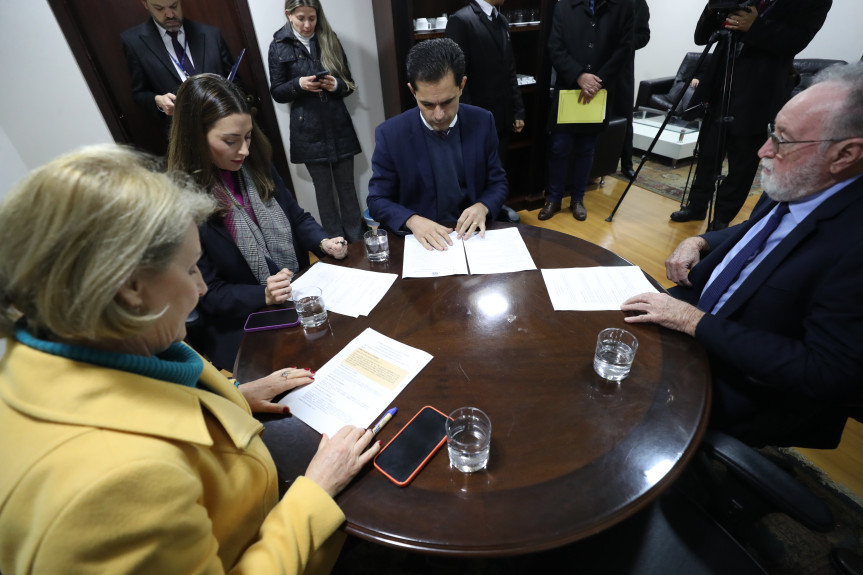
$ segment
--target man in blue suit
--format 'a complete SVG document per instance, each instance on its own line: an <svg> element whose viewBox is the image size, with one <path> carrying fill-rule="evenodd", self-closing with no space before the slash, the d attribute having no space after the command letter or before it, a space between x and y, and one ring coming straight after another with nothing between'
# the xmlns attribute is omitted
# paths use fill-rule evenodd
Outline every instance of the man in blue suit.
<svg viewBox="0 0 863 575"><path fill-rule="evenodd" d="M498 155L498 141L494 118L487 110L458 102L466 82L464 54L452 39L440 38L417 43L409 52L406 63L409 87L420 109L411 109L377 126L375 137L376 144L372 159L373 176L370 181L367 203L371 217L393 232L412 233L426 249L444 250L453 243L448 234L454 229L443 225L453 223L460 239L477 231L483 236L488 218L494 219L507 195L507 180Z"/></svg>
<svg viewBox="0 0 863 575"><path fill-rule="evenodd" d="M825 448L837 446L851 406L860 405L863 375L863 177L863 64L829 67L810 88L795 96L782 108L768 128L768 138L759 151L762 162L762 184L768 198L762 198L748 221L733 227L684 240L666 262L668 278L678 283L671 294L641 294L622 303L621 310L638 313L624 318L628 323L651 322L692 335L703 344L710 358L713 387L711 425L755 446L770 444Z"/></svg>

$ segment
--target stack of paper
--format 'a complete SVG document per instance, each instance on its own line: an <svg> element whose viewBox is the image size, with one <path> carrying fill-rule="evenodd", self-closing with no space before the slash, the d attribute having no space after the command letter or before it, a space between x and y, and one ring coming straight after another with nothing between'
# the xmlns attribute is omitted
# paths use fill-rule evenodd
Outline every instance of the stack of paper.
<svg viewBox="0 0 863 575"><path fill-rule="evenodd" d="M311 286L320 287L327 310L353 317L369 314L396 280L399 275L367 271L317 262L291 285L296 288Z"/></svg>
<svg viewBox="0 0 863 575"><path fill-rule="evenodd" d="M371 427L376 415L386 409L406 386L431 360L433 356L424 351L406 345L368 328L316 372L314 382L285 396L280 402L290 407L291 413L317 431L332 436L342 427L349 424L361 427Z"/></svg>

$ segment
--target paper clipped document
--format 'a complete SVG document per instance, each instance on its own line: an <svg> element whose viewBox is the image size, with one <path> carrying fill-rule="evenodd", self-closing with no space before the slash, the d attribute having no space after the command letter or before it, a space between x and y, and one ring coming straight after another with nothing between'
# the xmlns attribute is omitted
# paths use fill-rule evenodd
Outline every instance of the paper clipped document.
<svg viewBox="0 0 863 575"><path fill-rule="evenodd" d="M317 371L313 383L289 393L279 402L290 407L291 413L317 431L331 436L344 426L348 424L366 428L372 425L375 417L387 408L404 388L432 359L432 355L387 337L368 327Z"/></svg>
<svg viewBox="0 0 863 575"><path fill-rule="evenodd" d="M578 99L582 90L559 90L559 98L557 124L570 123L600 123L604 121L606 113L607 90L601 88L588 104L579 103Z"/></svg>
<svg viewBox="0 0 863 575"><path fill-rule="evenodd" d="M601 310L619 310L622 303L630 297L647 292L659 292L647 279L639 266L625 266L549 269L541 270L554 310L596 311Z"/></svg>
<svg viewBox="0 0 863 575"><path fill-rule="evenodd" d="M309 286L320 287L327 310L356 318L362 315L369 315L372 310L380 301L398 277L398 274L382 273L356 269L317 262L291 284L297 288Z"/></svg>
<svg viewBox="0 0 863 575"><path fill-rule="evenodd" d="M537 269L520 233L517 228L506 228L499 230L487 230L484 238L476 234L466 240L458 240L456 231L449 234L454 244L443 251L425 249L413 235L406 235L402 277L433 277L453 275L505 273Z"/></svg>

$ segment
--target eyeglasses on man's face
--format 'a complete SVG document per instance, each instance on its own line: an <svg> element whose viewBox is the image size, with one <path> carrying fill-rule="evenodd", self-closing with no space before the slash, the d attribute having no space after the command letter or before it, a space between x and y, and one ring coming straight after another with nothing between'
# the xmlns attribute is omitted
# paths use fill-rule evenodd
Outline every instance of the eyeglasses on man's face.
<svg viewBox="0 0 863 575"><path fill-rule="evenodd" d="M775 122L770 122L767 126L767 135L772 144L777 156L780 156L780 145L797 144L808 144L812 143L835 142L843 141L848 138L832 139L806 140L792 141L783 139L775 133Z"/></svg>

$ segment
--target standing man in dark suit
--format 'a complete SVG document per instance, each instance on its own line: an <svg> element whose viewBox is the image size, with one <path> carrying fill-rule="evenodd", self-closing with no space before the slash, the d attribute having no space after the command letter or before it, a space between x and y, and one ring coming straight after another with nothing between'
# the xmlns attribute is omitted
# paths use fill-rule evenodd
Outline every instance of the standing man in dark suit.
<svg viewBox="0 0 863 575"><path fill-rule="evenodd" d="M548 46L549 59L556 74L555 95L549 116L550 138L548 156L548 176L546 202L538 215L538 220L547 220L560 210L563 197L571 189L570 209L574 218L579 221L586 220L587 212L583 201L593 161L597 136L607 125L608 113L602 123L557 123L559 92L563 90L580 90L579 104L588 103L603 89L607 91L606 107L613 103L625 64L631 58L634 26L634 5L632 0L560 0L554 8Z"/></svg>
<svg viewBox="0 0 863 575"><path fill-rule="evenodd" d="M130 73L133 96L137 104L149 114L161 116L167 126L174 111L175 93L180 84L189 76L202 73L214 73L224 76L228 76L234 62L218 28L184 19L180 0L141 0L142 5L151 16L147 21L123 32L121 36Z"/></svg>
<svg viewBox="0 0 863 575"><path fill-rule="evenodd" d="M507 151L511 134L521 132L524 127L525 111L520 89L517 79L514 55L509 32L509 23L499 10L505 0L471 0L468 5L459 10L448 19L445 35L459 44L465 56L467 82L461 98L462 103L478 106L491 111L494 117L499 143L498 149L501 164L505 169ZM507 212L505 217L511 221L519 221L518 213L504 205L502 209Z"/></svg>
<svg viewBox="0 0 863 575"><path fill-rule="evenodd" d="M628 323L651 322L694 336L704 346L710 358L713 386L711 424L752 445L789 445L824 448L837 446L848 414L848 403L860 403L863 377L863 235L863 64L830 67L817 77L816 84L789 100L770 125L767 140L760 149L763 188L770 201L762 200L746 223L684 240L666 262L668 278L678 283L671 294L642 294L625 301L620 309L638 313L624 318Z"/></svg>
<svg viewBox="0 0 863 575"><path fill-rule="evenodd" d="M509 31L509 23L498 10L505 0L473 0L468 4L449 17L445 34L459 44L465 56L465 71L468 79L460 102L485 108L493 113L499 141L499 154L501 162L505 166L506 149L511 133L520 133L524 126L525 111L520 88L517 81L515 62Z"/></svg>
<svg viewBox="0 0 863 575"><path fill-rule="evenodd" d="M695 44L706 45L715 30L728 29L737 40L737 52L730 84L732 88L727 117L731 117L725 136L725 150L728 160L728 172L717 192L713 229L724 229L744 204L758 167L758 151L763 139L762 126L772 120L791 94L796 78L793 68L794 57L807 46L821 28L832 5L832 0L755 0L753 5L726 15L706 7L695 29ZM721 171L719 118L724 114L719 110L725 67L724 55L729 38L722 38L715 47L711 65L713 70L705 73L700 81L711 83L700 88L707 93L711 107L702 124L701 147L694 181L686 207L671 214L671 220L677 222L705 219L708 205L716 188L714 176Z"/></svg>
<svg viewBox="0 0 863 575"><path fill-rule="evenodd" d="M443 225L453 222L460 238L478 231L484 235L487 219L494 219L507 195L508 187L505 173L500 164L494 118L489 111L459 102L466 82L464 56L457 43L447 37L419 42L411 48L406 60L408 86L417 101L418 106L388 120L376 128L371 178L367 203L371 217L393 232L412 233L426 249L444 250L453 243L448 234L454 229Z"/></svg>
<svg viewBox="0 0 863 575"><path fill-rule="evenodd" d="M645 47L650 39L649 17L650 18L649 8L646 0L634 0L634 22L633 47L630 59L624 64L617 92L612 107L614 114L627 119L627 126L620 158L620 172L630 180L634 177L634 172L632 160L633 150L633 116L634 94L634 67L635 51Z"/></svg>

